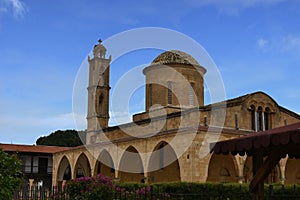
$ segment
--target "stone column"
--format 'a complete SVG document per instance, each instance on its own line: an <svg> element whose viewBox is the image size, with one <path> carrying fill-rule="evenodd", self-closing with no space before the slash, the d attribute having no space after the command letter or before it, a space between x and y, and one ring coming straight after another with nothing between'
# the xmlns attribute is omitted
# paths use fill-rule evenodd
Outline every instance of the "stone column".
<svg viewBox="0 0 300 200"><path fill-rule="evenodd" d="M258 117L258 114L256 110L255 113L255 130L257 133L258 129L258 119L257 121Z"/></svg>
<svg viewBox="0 0 300 200"><path fill-rule="evenodd" d="M263 111L262 113L262 121L263 131L265 131L265 116Z"/></svg>

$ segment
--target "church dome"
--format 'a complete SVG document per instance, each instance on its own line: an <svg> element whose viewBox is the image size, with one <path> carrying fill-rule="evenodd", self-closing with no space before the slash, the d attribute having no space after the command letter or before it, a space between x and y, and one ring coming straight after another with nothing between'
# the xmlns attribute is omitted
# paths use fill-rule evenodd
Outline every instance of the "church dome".
<svg viewBox="0 0 300 200"><path fill-rule="evenodd" d="M189 64L195 66L201 66L192 56L184 52L177 50L170 50L172 51L167 51L159 55L153 60L151 64L153 65L158 64Z"/></svg>

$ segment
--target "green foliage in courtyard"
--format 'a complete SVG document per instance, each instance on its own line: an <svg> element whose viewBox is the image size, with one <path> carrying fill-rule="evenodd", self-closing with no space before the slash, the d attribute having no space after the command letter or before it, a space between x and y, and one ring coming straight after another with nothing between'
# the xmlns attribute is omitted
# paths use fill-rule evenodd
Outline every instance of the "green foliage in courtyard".
<svg viewBox="0 0 300 200"><path fill-rule="evenodd" d="M19 188L21 183L23 179L23 175L21 171L21 163L17 157L16 155L10 155L4 152L0 148L0 200L5 200L12 199L13 193Z"/></svg>
<svg viewBox="0 0 300 200"><path fill-rule="evenodd" d="M85 144L86 133L85 131L67 130L61 131L63 130L59 130L52 133L48 136L44 136L37 139L36 144L38 145L57 146L68 147L72 147L79 146Z"/></svg>

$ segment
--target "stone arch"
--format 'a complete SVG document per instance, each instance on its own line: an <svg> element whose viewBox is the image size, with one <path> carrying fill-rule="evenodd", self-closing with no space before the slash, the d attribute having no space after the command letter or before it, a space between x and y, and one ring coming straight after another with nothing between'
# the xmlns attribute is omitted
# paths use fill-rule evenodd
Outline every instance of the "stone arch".
<svg viewBox="0 0 300 200"><path fill-rule="evenodd" d="M103 174L105 176L109 176L107 177L114 178L115 176L115 166L112 158L108 151L104 149L105 150L102 150L98 157L96 162L94 175Z"/></svg>
<svg viewBox="0 0 300 200"><path fill-rule="evenodd" d="M213 154L211 157L209 164L207 181L210 182L238 182L238 172L234 158L231 154L225 155L221 155Z"/></svg>
<svg viewBox="0 0 300 200"><path fill-rule="evenodd" d="M250 183L253 177L252 162L252 157L248 156L245 161L243 171L243 182L246 183ZM279 166L277 165L271 172L268 177L268 178L265 179L265 183L271 184L274 183L278 183L280 181L281 173Z"/></svg>
<svg viewBox="0 0 300 200"><path fill-rule="evenodd" d="M142 160L140 155L136 148L132 146L129 146L124 152L120 160L119 166L118 171L119 169L118 177L121 181L128 182L143 182L144 180L144 169Z"/></svg>
<svg viewBox="0 0 300 200"><path fill-rule="evenodd" d="M287 161L285 169L285 176L286 180L285 181L286 184L299 184L300 182L300 159L290 158L288 158Z"/></svg>
<svg viewBox="0 0 300 200"><path fill-rule="evenodd" d="M71 171L72 173L71 166L69 160L66 156L63 156L60 161L59 164L57 174L57 181L60 182L64 180L70 180L72 178L72 174Z"/></svg>
<svg viewBox="0 0 300 200"><path fill-rule="evenodd" d="M91 175L91 168L90 163L88 159L88 158L85 153L81 153L78 158L75 165L74 176L75 178L84 177L90 177Z"/></svg>
<svg viewBox="0 0 300 200"><path fill-rule="evenodd" d="M148 169L148 174L149 182L153 183L156 182L168 182L181 181L180 171L180 167L177 155L171 145L164 141L161 141L161 142L157 144L155 148L154 148L149 160Z"/></svg>

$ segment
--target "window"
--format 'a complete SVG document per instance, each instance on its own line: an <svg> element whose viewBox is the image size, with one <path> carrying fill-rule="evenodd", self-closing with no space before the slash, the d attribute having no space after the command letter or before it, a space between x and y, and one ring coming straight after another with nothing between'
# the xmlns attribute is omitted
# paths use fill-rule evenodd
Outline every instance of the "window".
<svg viewBox="0 0 300 200"><path fill-rule="evenodd" d="M263 112L262 107L258 107L258 111L256 112L258 112L257 123L258 127L257 128L258 131L263 131L264 130L263 125L263 120L264 122L263 117Z"/></svg>
<svg viewBox="0 0 300 200"><path fill-rule="evenodd" d="M264 124L265 130L269 130L271 128L270 125L271 124L270 121L270 110L268 107L265 109L264 116L264 122L265 126Z"/></svg>
<svg viewBox="0 0 300 200"><path fill-rule="evenodd" d="M148 89L149 87L149 106L153 105L152 104L152 84L149 84Z"/></svg>
<svg viewBox="0 0 300 200"><path fill-rule="evenodd" d="M168 104L172 104L172 82L170 81L168 81Z"/></svg>
<svg viewBox="0 0 300 200"><path fill-rule="evenodd" d="M48 158L45 158L39 157L38 164L38 173L41 174L47 174L48 160Z"/></svg>
<svg viewBox="0 0 300 200"><path fill-rule="evenodd" d="M192 106L194 105L194 83L192 83L190 84L189 93L189 105Z"/></svg>
<svg viewBox="0 0 300 200"><path fill-rule="evenodd" d="M235 127L237 131L239 129L239 125L237 124L239 124L238 119L238 115L239 114L235 113Z"/></svg>
<svg viewBox="0 0 300 200"><path fill-rule="evenodd" d="M271 125L272 124L271 117L271 109L268 107L264 108L264 109L260 106L259 106L256 111L254 104L250 106L251 118L251 129L255 131L264 131L269 130L272 128Z"/></svg>
<svg viewBox="0 0 300 200"><path fill-rule="evenodd" d="M253 105L250 106L251 118L251 129L255 131L256 131L256 117L255 114L256 116L255 110L255 106Z"/></svg>

